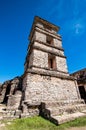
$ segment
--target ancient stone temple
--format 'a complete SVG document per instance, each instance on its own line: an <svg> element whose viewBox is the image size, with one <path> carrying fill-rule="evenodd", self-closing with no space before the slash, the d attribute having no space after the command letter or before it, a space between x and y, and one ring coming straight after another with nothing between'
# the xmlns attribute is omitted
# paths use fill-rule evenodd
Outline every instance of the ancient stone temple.
<svg viewBox="0 0 86 130"><path fill-rule="evenodd" d="M80 70L72 74L71 75L76 78L76 79L78 86L79 92L82 100L83 99L85 102L86 104L86 68L81 70Z"/></svg>
<svg viewBox="0 0 86 130"><path fill-rule="evenodd" d="M8 112L8 116L9 118L28 117L36 115L40 115L48 119L56 124L59 124L72 120L81 116L85 116L86 114L86 110L85 112L86 107L85 103L83 99L81 99L77 83L74 77L70 76L67 69L66 58L64 54L64 50L62 47L62 39L60 35L58 34L59 28L59 27L46 21L46 20L42 19L39 17L35 17L34 20L30 34L29 38L30 42L29 47L28 45L28 50L25 62L25 67L24 74L20 77L18 77L3 84L0 91L1 91L0 95L1 99L1 103L6 104L6 111ZM2 117L6 118L7 117L5 111L5 116Z"/></svg>

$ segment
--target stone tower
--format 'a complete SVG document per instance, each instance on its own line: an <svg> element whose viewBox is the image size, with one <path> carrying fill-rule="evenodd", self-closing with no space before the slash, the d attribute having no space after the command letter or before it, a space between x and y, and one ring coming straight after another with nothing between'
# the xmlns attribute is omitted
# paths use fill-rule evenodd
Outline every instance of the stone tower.
<svg viewBox="0 0 86 130"><path fill-rule="evenodd" d="M76 80L71 76L69 74L67 69L66 58L64 54L64 51L62 47L62 41L61 37L58 33L59 29L59 27L44 20L38 17L35 17L29 37L30 43L28 47L28 52L26 58L25 65L25 69L24 73L21 77L17 77L4 83L1 85L0 90L0 115L3 115L1 116L0 120L5 119L13 119L23 117L30 117L36 115L40 115L48 119L56 124L60 124L74 119L82 116L86 116L86 104L85 104L83 99L81 99L78 87L77 86ZM1 110L1 106L2 104L2 109ZM3 106L4 103L5 106Z"/></svg>
<svg viewBox="0 0 86 130"><path fill-rule="evenodd" d="M35 103L35 102L40 104L42 102L51 101L70 100L74 100L79 98L78 91L76 84L74 80L69 74L67 69L66 58L64 54L64 51L62 47L62 40L60 35L56 33L59 31L59 27L44 20L38 17L35 17L30 34L29 39L30 39L30 43L28 48L28 52L26 57L25 66L25 70L23 80L23 89L25 93L25 97L24 100L27 101L29 102L27 103Z"/></svg>
<svg viewBox="0 0 86 130"><path fill-rule="evenodd" d="M59 124L72 120L81 116L86 116L86 114L82 111L86 109L86 105L85 105L83 100L81 100L77 84L74 78L70 76L67 69L66 58L64 54L64 51L62 47L62 41L61 37L58 33L59 29L59 27L44 20L38 17L35 17L30 34L29 38L30 42L28 49L28 52L26 57L25 66L25 71L23 77L23 95L22 107L23 113L21 116L25 116L39 115L39 114L48 119L56 124Z"/></svg>

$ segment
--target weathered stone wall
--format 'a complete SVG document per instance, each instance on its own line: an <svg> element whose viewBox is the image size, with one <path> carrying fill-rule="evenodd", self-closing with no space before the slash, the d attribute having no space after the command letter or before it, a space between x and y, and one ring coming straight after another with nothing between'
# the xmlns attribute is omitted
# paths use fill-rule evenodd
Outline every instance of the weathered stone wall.
<svg viewBox="0 0 86 130"><path fill-rule="evenodd" d="M80 70L70 75L76 78L78 86L84 86L86 92L86 69L81 69L83 70Z"/></svg>
<svg viewBox="0 0 86 130"><path fill-rule="evenodd" d="M62 48L62 41L58 39L55 39L54 37L54 44L57 48L58 47Z"/></svg>
<svg viewBox="0 0 86 130"><path fill-rule="evenodd" d="M47 27L43 25L43 24L39 22L35 24L37 25L36 26L43 29L44 30L51 32L56 34L57 33L54 29L48 30L50 29L46 28Z"/></svg>
<svg viewBox="0 0 86 130"><path fill-rule="evenodd" d="M15 94L16 95L9 95L9 99L7 105L8 108L14 109L16 109L14 110L19 109L22 95L22 92L17 90Z"/></svg>
<svg viewBox="0 0 86 130"><path fill-rule="evenodd" d="M35 32L35 37L36 39L34 40L38 40L41 41L46 42L46 35L38 32Z"/></svg>
<svg viewBox="0 0 86 130"><path fill-rule="evenodd" d="M42 30L41 31L45 32L43 33L41 33L37 31L34 33L33 38L35 40L40 40L38 41L46 43L47 42L46 38L47 40L47 35L52 36L53 36L53 46L54 44L57 48L58 47L62 48L62 43L61 39L56 37L56 36L51 34L51 32L48 32L46 36L46 32ZM58 33L57 36L59 36ZM38 29L39 30L40 32L40 29Z"/></svg>
<svg viewBox="0 0 86 130"><path fill-rule="evenodd" d="M39 67L48 67L48 54L45 52L38 50L33 50L34 54L33 63L33 65L35 65Z"/></svg>
<svg viewBox="0 0 86 130"><path fill-rule="evenodd" d="M2 103L4 99L6 90L6 88L3 88L0 94L0 103Z"/></svg>
<svg viewBox="0 0 86 130"><path fill-rule="evenodd" d="M7 87L10 82L11 81L6 81L2 84L0 92L0 102L1 104L4 100Z"/></svg>
<svg viewBox="0 0 86 130"><path fill-rule="evenodd" d="M57 57L56 55L56 62L57 68L59 71L68 72L66 61L66 59L61 57Z"/></svg>
<svg viewBox="0 0 86 130"><path fill-rule="evenodd" d="M33 60L30 60L29 64L30 62L30 65L41 67L44 68L48 68L48 53L44 52L40 50L35 50L34 48L32 55L34 55L32 59ZM65 72L68 72L66 63L66 59L62 57L56 56L56 66L57 70Z"/></svg>
<svg viewBox="0 0 86 130"><path fill-rule="evenodd" d="M33 60L34 54L32 50L32 53L30 55L29 62L29 66L28 67L32 66L33 64Z"/></svg>
<svg viewBox="0 0 86 130"><path fill-rule="evenodd" d="M30 103L35 102L39 102L39 103L43 101L52 101L67 100L78 99L77 88L77 86L75 86L75 82L71 80L62 79L48 76L44 76L38 75L36 73L36 75L28 73L26 77L24 78L23 82L23 86L25 90L25 100L26 100Z"/></svg>
<svg viewBox="0 0 86 130"><path fill-rule="evenodd" d="M61 40L61 39L60 35L55 32L48 29L45 29L38 27L35 28L36 32L35 34L38 38L36 40L40 38L41 40L43 41L42 39L41 38L43 38L44 34L45 36L45 37L49 35L50 36L55 38L59 40ZM46 41L44 40L44 41L44 42Z"/></svg>
<svg viewBox="0 0 86 130"><path fill-rule="evenodd" d="M14 79L4 82L1 87L2 88L0 94L0 103L6 104L8 108L9 108L9 107L14 109L18 109L20 105L22 94L22 78L20 77L15 77Z"/></svg>
<svg viewBox="0 0 86 130"><path fill-rule="evenodd" d="M39 47L41 48L39 49L45 49L45 51L48 51L56 54L56 53L62 56L64 56L64 52L61 50L55 49L57 48L52 48L52 47L41 44L37 42L34 42L34 46Z"/></svg>

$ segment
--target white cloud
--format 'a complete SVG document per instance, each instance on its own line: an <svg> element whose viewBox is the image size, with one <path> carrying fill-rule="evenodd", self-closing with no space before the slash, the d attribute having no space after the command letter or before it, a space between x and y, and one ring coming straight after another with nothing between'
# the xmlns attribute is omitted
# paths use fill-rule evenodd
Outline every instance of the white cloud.
<svg viewBox="0 0 86 130"><path fill-rule="evenodd" d="M74 19L66 21L65 25L64 25L66 29L66 31L69 35L70 32L70 35L75 36L79 36L84 34L86 30L86 26L85 22L83 18L78 19L74 18Z"/></svg>
<svg viewBox="0 0 86 130"><path fill-rule="evenodd" d="M78 20L74 20L73 23L72 30L75 35L82 35L85 31L85 24L82 19Z"/></svg>
<svg viewBox="0 0 86 130"><path fill-rule="evenodd" d="M74 26L75 33L78 34L82 31L83 31L84 28L82 27L84 26L79 23L76 23Z"/></svg>

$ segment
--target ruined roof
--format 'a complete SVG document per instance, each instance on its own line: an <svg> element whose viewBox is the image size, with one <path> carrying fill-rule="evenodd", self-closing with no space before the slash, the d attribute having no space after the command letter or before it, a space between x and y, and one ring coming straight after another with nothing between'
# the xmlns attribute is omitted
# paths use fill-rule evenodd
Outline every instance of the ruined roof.
<svg viewBox="0 0 86 130"><path fill-rule="evenodd" d="M44 24L45 25L49 26L57 32L57 31L61 28L49 22L48 21L41 18L37 16L35 16L34 21L34 23L40 22Z"/></svg>
<svg viewBox="0 0 86 130"><path fill-rule="evenodd" d="M29 38L30 38L33 30L36 24L37 23L41 23L46 26L50 28L56 32L58 32L60 28L60 27L49 22L48 21L41 18L37 16L35 16L34 19L33 24L31 29Z"/></svg>
<svg viewBox="0 0 86 130"><path fill-rule="evenodd" d="M82 69L77 71L71 74L72 75L74 75L81 72L86 71L86 68L84 68Z"/></svg>
<svg viewBox="0 0 86 130"><path fill-rule="evenodd" d="M86 83L86 68L85 68L83 69L82 69L71 74L71 76L77 77L76 78L78 84L79 84L83 83L81 84Z"/></svg>

